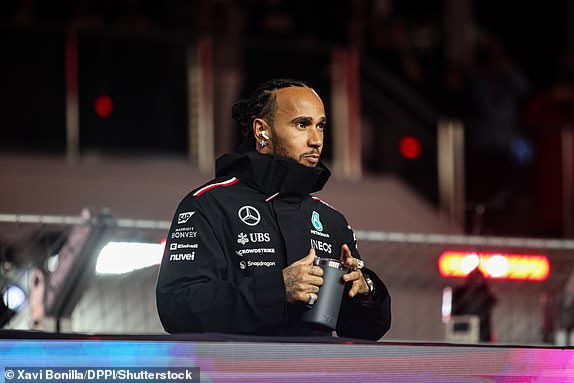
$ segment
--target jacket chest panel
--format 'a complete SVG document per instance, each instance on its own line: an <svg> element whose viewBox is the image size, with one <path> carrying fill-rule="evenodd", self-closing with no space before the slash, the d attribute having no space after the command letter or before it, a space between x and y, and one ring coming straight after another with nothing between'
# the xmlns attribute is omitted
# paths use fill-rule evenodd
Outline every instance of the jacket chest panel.
<svg viewBox="0 0 574 383"><path fill-rule="evenodd" d="M283 241L272 210L268 204L263 202L257 203L251 201L245 204L236 203L234 207L228 210L227 220L229 228L225 234L227 247L226 251L228 261L242 270L242 274L251 274L283 269L286 265L284 253Z"/></svg>
<svg viewBox="0 0 574 383"><path fill-rule="evenodd" d="M294 204L279 200L266 202L253 201L253 197L242 200L238 199L226 209L224 240L227 260L232 268L241 270L241 274L253 274L275 270L281 270L290 264L306 256L312 247L318 256L338 259L340 255L340 248L343 242L337 225L332 214L319 206L311 204Z"/></svg>
<svg viewBox="0 0 574 383"><path fill-rule="evenodd" d="M339 232L340 228L336 225L332 216L322 209L314 208L316 209L310 208L307 217L307 223L309 242L310 248L314 248L317 256L339 259L340 257L340 249L343 243L342 241L342 237Z"/></svg>
<svg viewBox="0 0 574 383"><path fill-rule="evenodd" d="M315 250L317 256L339 259L340 253L339 249L342 244L338 229L331 215L321 209L314 209L312 205L308 204L302 205L296 205L276 203L275 208L280 229L285 241L285 245L287 253L287 260L289 264L300 259L308 254L311 248Z"/></svg>

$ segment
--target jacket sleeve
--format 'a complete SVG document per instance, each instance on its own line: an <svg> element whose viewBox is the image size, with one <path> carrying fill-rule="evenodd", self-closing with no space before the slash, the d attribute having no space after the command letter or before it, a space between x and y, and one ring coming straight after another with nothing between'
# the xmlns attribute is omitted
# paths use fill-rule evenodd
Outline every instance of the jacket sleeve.
<svg viewBox="0 0 574 383"><path fill-rule="evenodd" d="M281 271L249 276L239 277L239 266L229 264L228 258L221 243L223 235L216 235L225 229L218 222L218 213L206 207L190 195L184 199L177 209L170 228L159 274L156 290L156 302L160 319L165 330L171 333L194 333L217 332L242 334L256 333L260 329L278 324L287 320L285 289Z"/></svg>
<svg viewBox="0 0 574 383"><path fill-rule="evenodd" d="M375 286L375 295L367 297L359 295L352 298L348 297L348 292L349 288L346 289L339 315L336 331L338 336L372 340L379 340L390 329L391 321L391 298L387 288L380 278L371 270L363 267L362 272L369 275ZM361 259L357 246L357 242L354 233L347 223L347 232L345 242L351 250L353 257Z"/></svg>

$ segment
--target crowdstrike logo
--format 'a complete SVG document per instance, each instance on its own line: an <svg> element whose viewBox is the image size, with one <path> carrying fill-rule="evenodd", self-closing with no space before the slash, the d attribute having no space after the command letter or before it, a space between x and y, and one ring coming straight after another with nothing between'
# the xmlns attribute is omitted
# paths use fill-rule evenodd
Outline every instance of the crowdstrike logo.
<svg viewBox="0 0 574 383"><path fill-rule="evenodd" d="M275 248L254 248L252 249L246 249L236 250L236 254L243 257L246 254L274 254L275 252Z"/></svg>
<svg viewBox="0 0 574 383"><path fill-rule="evenodd" d="M257 209L251 206L244 206L238 210L238 215L242 222L249 226L253 226L257 225L260 221L260 214Z"/></svg>
<svg viewBox="0 0 574 383"><path fill-rule="evenodd" d="M242 232L243 233L238 234L238 237L237 242L243 245L244 245L249 242L247 235Z"/></svg>
<svg viewBox="0 0 574 383"><path fill-rule="evenodd" d="M195 212L193 211L189 212L180 213L178 217L178 224L180 224L187 223L188 221Z"/></svg>

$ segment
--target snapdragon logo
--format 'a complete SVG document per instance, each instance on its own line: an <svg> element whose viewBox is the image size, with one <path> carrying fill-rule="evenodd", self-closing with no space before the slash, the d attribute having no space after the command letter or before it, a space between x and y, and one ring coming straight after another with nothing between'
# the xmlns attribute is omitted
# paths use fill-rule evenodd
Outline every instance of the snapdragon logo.
<svg viewBox="0 0 574 383"><path fill-rule="evenodd" d="M252 267L271 267L276 265L275 261L248 261L247 264L247 266Z"/></svg>
<svg viewBox="0 0 574 383"><path fill-rule="evenodd" d="M240 260L239 265L242 270L247 268L245 267L264 267L268 268L271 267L276 266L276 262L274 261L241 261Z"/></svg>

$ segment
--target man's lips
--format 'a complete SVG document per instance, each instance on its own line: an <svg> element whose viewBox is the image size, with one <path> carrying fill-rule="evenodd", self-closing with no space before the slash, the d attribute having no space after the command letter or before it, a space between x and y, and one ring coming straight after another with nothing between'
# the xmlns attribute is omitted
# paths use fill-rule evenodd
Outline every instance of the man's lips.
<svg viewBox="0 0 574 383"><path fill-rule="evenodd" d="M318 154L307 154L303 157L308 161L314 163L318 163L319 161L320 155Z"/></svg>

